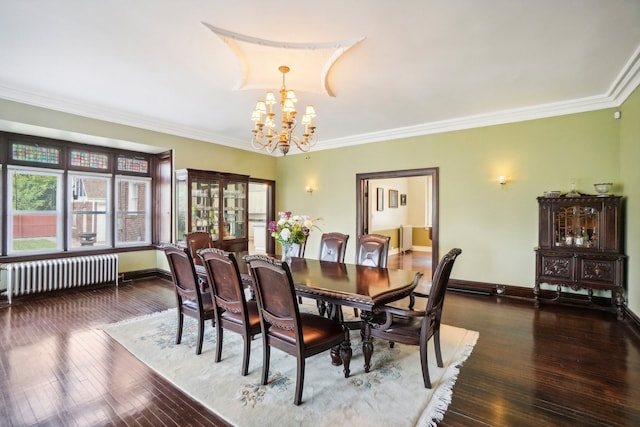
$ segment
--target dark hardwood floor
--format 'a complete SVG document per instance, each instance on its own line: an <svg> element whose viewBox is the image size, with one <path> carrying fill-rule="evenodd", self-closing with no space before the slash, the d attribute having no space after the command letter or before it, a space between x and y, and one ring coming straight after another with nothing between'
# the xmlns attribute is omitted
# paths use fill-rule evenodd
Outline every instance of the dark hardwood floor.
<svg viewBox="0 0 640 427"><path fill-rule="evenodd" d="M625 426L640 425L640 339L626 322L617 322L614 314L577 308L548 305L536 310L531 301L509 298L448 292L443 323L480 331L480 338L472 354L463 366L454 388L453 399L441 425L446 426ZM212 414L158 376L100 330L101 325L166 309L176 305L171 283L162 279L146 279L121 284L118 288L110 287L17 298L11 307L0 301L1 340L0 345L0 426L96 426L111 425L144 426L208 426L226 425ZM431 267L423 254L390 256L388 266L418 269L429 272ZM202 357L213 357L213 350L205 344Z"/></svg>

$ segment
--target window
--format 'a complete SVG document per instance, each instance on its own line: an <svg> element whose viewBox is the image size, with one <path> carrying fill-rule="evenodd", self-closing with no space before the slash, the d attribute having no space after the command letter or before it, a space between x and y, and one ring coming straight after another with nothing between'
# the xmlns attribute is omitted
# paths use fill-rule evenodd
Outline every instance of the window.
<svg viewBox="0 0 640 427"><path fill-rule="evenodd" d="M117 175L116 180L116 246L122 246L134 244L151 244L151 179Z"/></svg>
<svg viewBox="0 0 640 427"><path fill-rule="evenodd" d="M6 200L0 199L0 212L7 220L0 222L0 258L11 257L20 260L42 259L42 254L55 255L66 252L112 252L120 248L146 249L150 244L170 241L172 210L171 188L172 153L151 154L4 132L0 131L0 161L5 165L0 164L0 194L7 194Z"/></svg>
<svg viewBox="0 0 640 427"><path fill-rule="evenodd" d="M88 249L92 247L105 247L111 245L111 222L112 222L110 205L111 195L111 175L70 172L68 176L69 193L69 208L68 247L72 249Z"/></svg>
<svg viewBox="0 0 640 427"><path fill-rule="evenodd" d="M46 169L27 168L8 166L7 213L7 254L49 252L62 250L62 226L63 222L62 195L62 171Z"/></svg>

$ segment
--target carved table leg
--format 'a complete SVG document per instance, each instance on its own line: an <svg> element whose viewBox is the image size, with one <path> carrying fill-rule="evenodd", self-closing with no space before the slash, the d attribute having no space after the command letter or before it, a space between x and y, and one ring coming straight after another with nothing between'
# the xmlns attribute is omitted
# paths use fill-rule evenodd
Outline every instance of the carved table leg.
<svg viewBox="0 0 640 427"><path fill-rule="evenodd" d="M328 304L322 301L322 305L324 310L323 316L325 315L329 318L334 320L343 325L343 320L341 316L342 311L337 309L341 307L333 304ZM333 366L338 366L342 364L344 359L342 356L342 345L338 345L340 346L333 347L330 351ZM347 334L345 337L348 345L349 351L351 351L350 338ZM320 308L320 300L318 303L318 308ZM348 369L348 366L345 368Z"/></svg>
<svg viewBox="0 0 640 427"><path fill-rule="evenodd" d="M350 374L350 362L352 355L352 350L350 342L350 333L349 329L345 327L344 329L345 339L340 347L340 354L344 368L343 369L344 374L345 378L348 378Z"/></svg>
<svg viewBox="0 0 640 427"><path fill-rule="evenodd" d="M373 346L371 336L371 326L370 321L374 318L371 312L361 310L361 317L363 321L361 334L362 336L362 347L364 358L364 368L365 372L369 372L370 368L370 364L371 358L373 351Z"/></svg>
<svg viewBox="0 0 640 427"><path fill-rule="evenodd" d="M327 312L327 305L325 301L317 300L317 306L320 316L325 316L325 315Z"/></svg>
<svg viewBox="0 0 640 427"><path fill-rule="evenodd" d="M536 282L533 289L534 299L534 306L535 308L539 308L539 301L540 287L539 283Z"/></svg>

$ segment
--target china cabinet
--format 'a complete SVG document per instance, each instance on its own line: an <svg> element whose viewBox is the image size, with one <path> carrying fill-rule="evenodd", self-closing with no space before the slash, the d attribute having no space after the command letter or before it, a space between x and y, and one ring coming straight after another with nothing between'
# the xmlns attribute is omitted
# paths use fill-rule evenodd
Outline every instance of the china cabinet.
<svg viewBox="0 0 640 427"><path fill-rule="evenodd" d="M210 171L190 169L176 171L176 187L177 233L176 240L183 243L185 233L196 231L204 231L210 234L214 247L236 252L248 250L248 211L247 206L248 196L249 176Z"/></svg>
<svg viewBox="0 0 640 427"><path fill-rule="evenodd" d="M587 300L591 305L594 291L611 291L611 309L615 308L619 320L624 316L625 256L623 252L622 229L623 225L622 198L618 196L605 196L576 195L578 196L538 197L539 215L539 245L536 249L536 276L534 292L536 308L542 300L541 284L548 284L556 287L556 296L553 300L560 300L563 296L561 291L563 287L574 291L587 290Z"/></svg>

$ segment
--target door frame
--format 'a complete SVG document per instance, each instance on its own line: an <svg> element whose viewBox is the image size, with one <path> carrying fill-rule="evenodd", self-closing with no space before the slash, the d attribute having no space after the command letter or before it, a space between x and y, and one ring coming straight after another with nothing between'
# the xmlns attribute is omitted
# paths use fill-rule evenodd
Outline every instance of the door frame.
<svg viewBox="0 0 640 427"><path fill-rule="evenodd" d="M369 199L370 195L369 180L376 179L405 178L419 176L431 176L432 180L431 196L432 210L432 273L436 270L438 262L439 246L439 167L427 168L404 170L373 172L356 174L356 231L357 235L367 234L369 230L365 228L366 219L369 214Z"/></svg>
<svg viewBox="0 0 640 427"><path fill-rule="evenodd" d="M265 227L265 250L267 254L275 254L275 239L272 239L268 228L269 221L270 221L276 217L276 181L249 177L251 178L248 180L252 183L262 184L266 186L266 213L267 227Z"/></svg>

